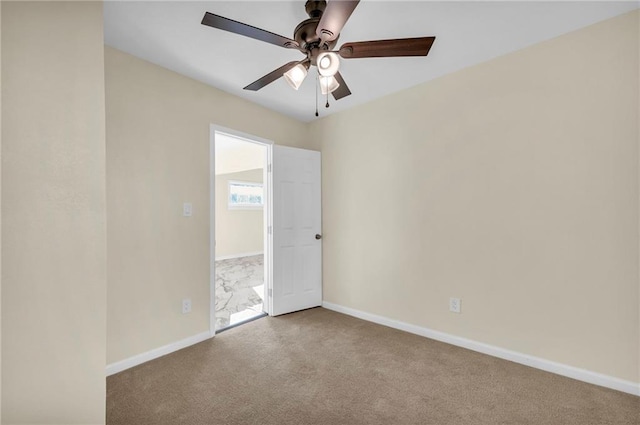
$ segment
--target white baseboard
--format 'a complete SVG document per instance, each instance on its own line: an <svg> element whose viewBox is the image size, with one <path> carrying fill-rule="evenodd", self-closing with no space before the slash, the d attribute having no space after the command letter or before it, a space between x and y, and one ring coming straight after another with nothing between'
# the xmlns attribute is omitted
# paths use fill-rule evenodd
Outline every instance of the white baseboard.
<svg viewBox="0 0 640 425"><path fill-rule="evenodd" d="M633 382L540 358L464 338L384 317L324 301L322 306L327 309L400 330L468 349L542 370L585 382L635 395L640 397L640 383Z"/></svg>
<svg viewBox="0 0 640 425"><path fill-rule="evenodd" d="M210 331L206 331L179 341L165 345L120 361L107 365L106 370L106 375L109 376L146 362L171 353L203 341L212 337Z"/></svg>
<svg viewBox="0 0 640 425"><path fill-rule="evenodd" d="M256 252L252 252L236 254L223 256L217 256L215 257L215 261L231 259L246 257L250 256L263 255L263 251L260 251Z"/></svg>

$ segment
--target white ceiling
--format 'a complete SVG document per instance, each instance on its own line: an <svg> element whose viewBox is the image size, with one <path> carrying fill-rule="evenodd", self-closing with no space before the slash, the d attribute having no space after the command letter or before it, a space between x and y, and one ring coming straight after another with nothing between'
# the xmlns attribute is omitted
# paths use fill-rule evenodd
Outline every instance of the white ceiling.
<svg viewBox="0 0 640 425"><path fill-rule="evenodd" d="M331 108L324 109L324 101L320 100L320 117L341 111L461 69L626 12L638 7L638 1L570 2L489 2L379 1L365 0L360 2L341 34L337 47L345 42L435 35L437 39L427 57L355 59L341 61L341 72L353 94L338 101L330 98ZM315 119L315 86L313 78L307 78L298 91L291 89L282 78L257 92L243 91L243 87L287 62L304 58L301 53L202 25L201 20L206 11L249 24L291 38L297 24L308 17L304 9L305 0L292 1L223 1L189 2L182 1L144 2L117 1L104 3L105 44L305 122Z"/></svg>
<svg viewBox="0 0 640 425"><path fill-rule="evenodd" d="M258 144L246 141L242 139L217 132L215 138L215 173L216 175L233 173L263 168L266 161L266 147Z"/></svg>

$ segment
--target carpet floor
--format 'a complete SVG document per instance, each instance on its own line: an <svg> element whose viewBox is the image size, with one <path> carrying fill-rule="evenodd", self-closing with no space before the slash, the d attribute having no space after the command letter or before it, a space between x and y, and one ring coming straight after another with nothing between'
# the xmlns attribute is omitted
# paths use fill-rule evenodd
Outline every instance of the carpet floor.
<svg viewBox="0 0 640 425"><path fill-rule="evenodd" d="M471 424L638 425L640 421L640 398L556 375L357 319L321 308L317 308L278 317L266 317L227 331L214 338L107 378L107 425L220 424L386 424L411 424L456 425Z"/></svg>

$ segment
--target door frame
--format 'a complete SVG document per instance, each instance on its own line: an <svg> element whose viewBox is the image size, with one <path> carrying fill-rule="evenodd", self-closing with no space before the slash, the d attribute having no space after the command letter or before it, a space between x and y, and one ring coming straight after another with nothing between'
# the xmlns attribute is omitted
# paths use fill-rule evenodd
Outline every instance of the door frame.
<svg viewBox="0 0 640 425"><path fill-rule="evenodd" d="M216 320L215 311L215 176L215 144L216 132L241 139L247 142L261 145L266 148L265 161L263 169L264 205L263 212L264 216L263 237L265 292L263 302L263 309L268 315L272 315L272 304L271 300L273 272L272 267L272 252L273 246L271 234L272 224L272 194L273 186L271 169L272 165L272 149L274 141L214 124L210 124L210 148L209 161L210 165L209 188L210 207L209 222L210 229L209 233L210 293L210 317L209 330L211 337L215 336L215 324Z"/></svg>

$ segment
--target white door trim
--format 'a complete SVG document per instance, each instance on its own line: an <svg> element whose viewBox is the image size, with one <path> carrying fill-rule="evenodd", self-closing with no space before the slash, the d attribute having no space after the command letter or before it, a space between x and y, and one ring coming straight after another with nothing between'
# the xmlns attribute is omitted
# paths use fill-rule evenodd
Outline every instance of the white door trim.
<svg viewBox="0 0 640 425"><path fill-rule="evenodd" d="M209 186L210 208L210 248L210 259L210 316L209 333L211 337L215 336L215 137L216 133L224 134L245 140L245 141L266 146L266 154L263 180L265 189L264 222L264 254L265 276L265 287L264 310L271 316L271 301L270 297L272 281L272 266L271 262L272 242L268 229L272 227L272 185L270 168L271 168L272 148L274 141L267 139L214 124L210 124L210 152L209 159L210 167Z"/></svg>

